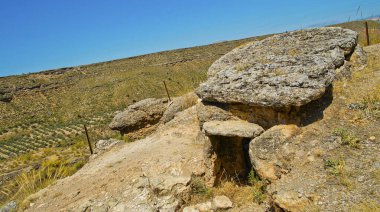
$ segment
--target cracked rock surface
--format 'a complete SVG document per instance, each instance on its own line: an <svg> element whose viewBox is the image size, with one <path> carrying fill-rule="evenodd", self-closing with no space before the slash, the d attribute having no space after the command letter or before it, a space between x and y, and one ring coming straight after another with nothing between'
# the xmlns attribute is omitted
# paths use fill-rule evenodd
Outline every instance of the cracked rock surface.
<svg viewBox="0 0 380 212"><path fill-rule="evenodd" d="M153 211L174 211L180 209L188 193L189 186L192 174L199 175L203 172L202 145L193 143L199 131L195 108L193 107L177 114L176 118L162 126L159 131L144 139L115 148L94 158L74 175L58 181L54 184L29 197L27 201L27 211Z"/></svg>
<svg viewBox="0 0 380 212"><path fill-rule="evenodd" d="M211 65L208 71L208 80L199 87L196 91L197 95L204 101L225 103L230 104L238 103L256 106L273 107L278 108L292 106L300 106L305 104L322 96L326 89L332 82L336 74L336 70L344 64L346 56L348 58L353 52L357 44L357 33L353 31L340 28L327 27L325 28L312 29L297 31L276 35L254 43L250 43L234 50L225 55Z"/></svg>

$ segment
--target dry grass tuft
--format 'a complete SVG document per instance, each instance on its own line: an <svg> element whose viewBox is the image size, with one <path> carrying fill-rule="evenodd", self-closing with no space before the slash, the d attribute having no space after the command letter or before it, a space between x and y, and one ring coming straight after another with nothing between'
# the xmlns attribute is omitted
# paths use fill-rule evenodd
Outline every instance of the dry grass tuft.
<svg viewBox="0 0 380 212"><path fill-rule="evenodd" d="M182 110L185 109L189 108L197 104L198 100L198 97L193 93L189 93L183 96L183 108L181 108Z"/></svg>
<svg viewBox="0 0 380 212"><path fill-rule="evenodd" d="M345 161L341 159L339 160L331 159L327 159L325 162L325 167L328 171L328 172L336 177L341 185L351 188L353 187L353 182L349 179L350 174L347 169Z"/></svg>
<svg viewBox="0 0 380 212"><path fill-rule="evenodd" d="M188 203L189 205L193 205L199 203L204 202L212 198L213 196L214 195L212 190L205 185L203 180L199 177L194 177L191 182L190 186L191 190L191 198L189 202Z"/></svg>
<svg viewBox="0 0 380 212"><path fill-rule="evenodd" d="M253 188L250 186L239 186L236 182L226 181L221 183L218 187L214 188L213 189L213 194L216 195L224 195L230 198L231 201L236 205L244 205L250 203L252 203L254 199L254 195Z"/></svg>
<svg viewBox="0 0 380 212"><path fill-rule="evenodd" d="M349 211L352 212L379 212L380 210L380 205L377 204L373 202L369 201L364 201L366 202L363 202L353 206L352 207Z"/></svg>

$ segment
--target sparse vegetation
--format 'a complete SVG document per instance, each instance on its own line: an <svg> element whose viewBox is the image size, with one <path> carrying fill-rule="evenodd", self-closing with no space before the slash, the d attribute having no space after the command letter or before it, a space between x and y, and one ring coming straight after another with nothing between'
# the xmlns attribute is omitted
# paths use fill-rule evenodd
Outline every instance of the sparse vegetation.
<svg viewBox="0 0 380 212"><path fill-rule="evenodd" d="M378 85L373 94L370 94L364 97L363 98L362 102L363 106L364 117L367 118L380 118L380 85Z"/></svg>
<svg viewBox="0 0 380 212"><path fill-rule="evenodd" d="M328 172L336 177L337 177L338 180L340 184L350 188L350 187L354 186L349 178L349 173L346 168L346 164L344 160L340 159L338 160L330 158L325 161L325 167L328 171Z"/></svg>
<svg viewBox="0 0 380 212"><path fill-rule="evenodd" d="M83 166L87 160L88 155L86 146L83 140L76 140L75 144L70 147L45 148L32 153L30 152L7 160L0 165L0 169L5 171L15 169L19 174L9 180L4 180L1 185L0 192L0 202L3 203L10 199L15 200L20 203L29 195L47 186L58 179L71 175Z"/></svg>
<svg viewBox="0 0 380 212"><path fill-rule="evenodd" d="M120 140L126 142L127 143L132 141L127 137L127 136L119 134L116 134L114 137L115 139Z"/></svg>
<svg viewBox="0 0 380 212"><path fill-rule="evenodd" d="M247 185L240 185L233 181L222 181L221 184L214 188L213 189L213 193L216 195L222 195L226 196L236 205L242 205L251 203L255 201L254 194L254 192L251 186Z"/></svg>
<svg viewBox="0 0 380 212"><path fill-rule="evenodd" d="M5 175L11 173L17 173L16 177L9 180L2 181L0 185L0 205L13 198L20 201L29 194L42 188L62 177L70 175L82 166L87 159L88 155L87 147L83 141L83 124L88 124L93 142L101 138L118 137L118 135L108 130L107 125L113 116L115 110L120 110L132 103L148 97L166 97L165 91L162 85L162 80L166 81L172 96L182 95L196 88L206 77L206 72L211 63L230 50L247 42L266 37L262 37L231 41L204 46L163 52L147 55L77 67L59 69L38 73L0 78L0 90L11 90L11 92L1 95L14 98L9 102L0 102L0 172ZM250 201L261 202L265 200L265 183L252 175L248 185L238 185L233 182L222 182L218 188L208 188L200 181L193 184L194 195L203 198L209 198L215 194L224 194L236 202ZM379 118L379 98L380 89L378 85L366 97L360 97L357 101L364 105L363 116L368 119ZM331 160L328 169L333 176L339 176L343 184L349 185L344 162ZM351 131L341 128L335 132L347 146L358 147L359 143L358 136ZM364 22L349 22L341 25L359 32L359 42L364 45ZM380 42L379 23L370 22L371 44ZM236 71L242 71L249 67L243 63ZM366 74L365 71L353 75ZM317 156L324 154L316 152Z"/></svg>
<svg viewBox="0 0 380 212"><path fill-rule="evenodd" d="M365 201L361 203L353 206L351 207L350 212L376 212L380 211L380 205L379 205L372 201Z"/></svg>
<svg viewBox="0 0 380 212"><path fill-rule="evenodd" d="M192 193L191 200L189 204L194 204L207 201L215 196L222 195L226 196L231 199L232 202L237 205L243 205L255 202L257 203L261 203L266 200L265 188L267 184L266 182L259 179L256 175L252 169L248 177L248 184L239 184L238 182L231 180L221 180L220 184L215 187L209 188L206 186L201 178L194 178L191 183Z"/></svg>
<svg viewBox="0 0 380 212"><path fill-rule="evenodd" d="M190 185L191 191L191 198L190 203L197 203L205 201L212 198L213 196L214 195L212 190L205 185L203 180L199 177L193 177L193 178Z"/></svg>
<svg viewBox="0 0 380 212"><path fill-rule="evenodd" d="M371 174L374 179L378 182L380 182L380 168L378 169L377 169L373 171L372 172Z"/></svg>
<svg viewBox="0 0 380 212"><path fill-rule="evenodd" d="M262 180L260 180L254 172L255 171L251 170L248 177L249 183L252 187L253 189L252 194L253 192L253 197L255 202L259 203L263 202L266 198L265 192L266 182Z"/></svg>
<svg viewBox="0 0 380 212"><path fill-rule="evenodd" d="M341 137L342 141L343 144L351 147L358 148L359 146L360 139L351 131L345 128L337 128L334 130L334 134L340 137Z"/></svg>

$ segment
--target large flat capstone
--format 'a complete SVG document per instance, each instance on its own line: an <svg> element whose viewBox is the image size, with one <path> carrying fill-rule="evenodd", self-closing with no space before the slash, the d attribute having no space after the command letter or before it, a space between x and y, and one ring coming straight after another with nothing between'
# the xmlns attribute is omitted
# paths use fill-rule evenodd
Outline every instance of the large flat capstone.
<svg viewBox="0 0 380 212"><path fill-rule="evenodd" d="M324 93L326 88L332 83L336 74L336 70L344 64L345 58L353 52L357 44L358 33L350 30L334 27L328 27L326 28L310 29L285 33L273 36L257 42L248 44L233 50L219 59L209 68L208 75L208 80L199 87L196 91L197 95L205 101L232 104L236 103L257 106L281 108L291 106L301 106L321 97Z"/></svg>
<svg viewBox="0 0 380 212"><path fill-rule="evenodd" d="M264 129L260 126L256 124L250 123L246 121L240 120L228 120L226 121L213 121L205 122L203 126L206 135L217 136L231 137L252 138L259 136L260 134L264 132Z"/></svg>

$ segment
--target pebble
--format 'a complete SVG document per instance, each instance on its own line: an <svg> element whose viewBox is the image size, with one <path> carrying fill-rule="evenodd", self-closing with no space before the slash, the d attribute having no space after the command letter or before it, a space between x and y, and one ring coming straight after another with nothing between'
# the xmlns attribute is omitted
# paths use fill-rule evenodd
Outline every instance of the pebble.
<svg viewBox="0 0 380 212"><path fill-rule="evenodd" d="M359 176L357 180L359 181L357 182L363 182L364 180L364 176Z"/></svg>

